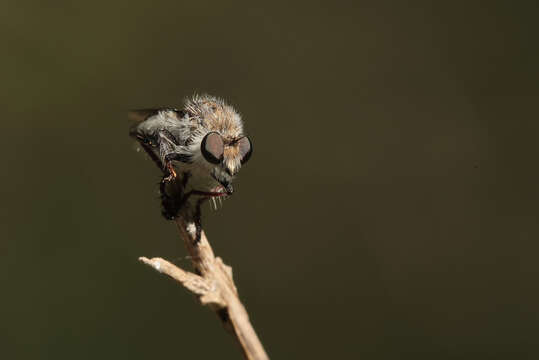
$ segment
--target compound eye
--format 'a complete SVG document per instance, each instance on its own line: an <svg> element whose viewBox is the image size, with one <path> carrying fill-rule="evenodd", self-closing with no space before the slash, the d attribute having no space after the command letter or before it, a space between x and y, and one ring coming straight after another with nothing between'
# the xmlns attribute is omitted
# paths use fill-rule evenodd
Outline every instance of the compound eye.
<svg viewBox="0 0 539 360"><path fill-rule="evenodd" d="M251 156L252 154L252 145L250 139L247 137L242 137L242 138L238 140L239 152L239 154L241 158L241 163L243 164L247 162Z"/></svg>
<svg viewBox="0 0 539 360"><path fill-rule="evenodd" d="M221 137L218 133L214 132L209 132L203 139L201 143L201 150L202 154L207 161L214 164L219 164L223 157L224 147L224 143Z"/></svg>

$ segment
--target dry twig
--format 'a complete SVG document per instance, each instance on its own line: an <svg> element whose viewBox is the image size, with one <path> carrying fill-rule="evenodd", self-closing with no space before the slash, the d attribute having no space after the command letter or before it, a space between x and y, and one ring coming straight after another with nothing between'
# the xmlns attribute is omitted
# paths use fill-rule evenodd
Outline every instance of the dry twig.
<svg viewBox="0 0 539 360"><path fill-rule="evenodd" d="M193 223L188 224L181 218L176 218L176 225L191 257L196 274L182 270L173 264L161 258L154 258L150 259L143 257L139 258L140 261L169 276L180 283L186 288L197 295L202 305L208 305L216 312L227 329L232 332L242 349L246 359L253 360L260 360L269 359L249 320L248 314L240 300L233 280L231 267L224 264L221 258L215 256L203 230L199 242L195 242L195 227Z"/></svg>

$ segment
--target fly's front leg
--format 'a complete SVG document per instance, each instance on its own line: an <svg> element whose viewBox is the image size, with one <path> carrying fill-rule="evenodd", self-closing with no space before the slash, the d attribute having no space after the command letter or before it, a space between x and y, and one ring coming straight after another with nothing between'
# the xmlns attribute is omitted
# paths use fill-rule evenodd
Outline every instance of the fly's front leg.
<svg viewBox="0 0 539 360"><path fill-rule="evenodd" d="M181 148L177 140L171 132L165 129L162 129L150 134L138 133L136 137L141 146L163 173L159 186L162 208L162 215L167 219L171 220L177 217L180 211L186 204L190 194L185 194L186 187L190 174L184 171L180 173L174 167L173 161L177 161L185 163L191 162L189 157L181 153Z"/></svg>
<svg viewBox="0 0 539 360"><path fill-rule="evenodd" d="M168 176L164 176L160 184L161 201L162 207L162 214L166 219L171 220L175 219L183 208L188 205L188 200L191 195L191 192L185 192L190 176L189 172L182 172L173 180L169 181L164 179Z"/></svg>
<svg viewBox="0 0 539 360"><path fill-rule="evenodd" d="M173 167L172 162L168 161L165 163L165 167L164 172L169 175L167 175L163 177L162 182L168 182L174 180L177 176L177 174Z"/></svg>
<svg viewBox="0 0 539 360"><path fill-rule="evenodd" d="M175 137L168 131L163 129L159 131L158 135L159 139L159 148L161 160L163 164L163 170L167 176L166 175L165 181L170 181L176 178L177 174L174 168L172 161L176 161L184 163L191 163L191 157L183 153L179 144Z"/></svg>
<svg viewBox="0 0 539 360"><path fill-rule="evenodd" d="M157 166L164 174L159 183L159 187L162 209L162 214L166 219L170 220L174 219L177 215L179 207L178 202L181 201L172 196L170 196L167 191L167 184L177 177L177 175L172 166L172 163L168 160L164 166L163 162L156 153L155 148L158 146L155 137L145 136L138 134L136 137L142 147Z"/></svg>
<svg viewBox="0 0 539 360"><path fill-rule="evenodd" d="M162 129L157 133L159 148L159 152L163 169L165 176L162 181L168 182L174 180L177 176L177 174L172 163L173 160L175 160L175 151L178 143L174 136L167 130Z"/></svg>
<svg viewBox="0 0 539 360"><path fill-rule="evenodd" d="M179 208L178 204L178 200L173 196L169 196L167 190L167 186L168 182L165 180L166 176L163 177L160 183L160 195L162 208L161 212L164 218L168 220L173 220L177 216L178 208Z"/></svg>

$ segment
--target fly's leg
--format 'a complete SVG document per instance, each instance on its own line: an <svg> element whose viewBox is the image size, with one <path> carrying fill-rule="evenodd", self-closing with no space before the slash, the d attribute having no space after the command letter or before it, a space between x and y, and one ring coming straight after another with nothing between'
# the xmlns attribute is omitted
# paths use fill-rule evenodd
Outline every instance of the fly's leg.
<svg viewBox="0 0 539 360"><path fill-rule="evenodd" d="M165 175L163 181L169 182L173 180L177 177L177 174L172 163L172 160L175 160L174 153L176 146L177 148L178 143L174 136L167 130L161 129L157 134L157 140L159 147L159 154L161 159L162 169Z"/></svg>
<svg viewBox="0 0 539 360"><path fill-rule="evenodd" d="M189 197L195 193L191 191L185 194L185 190L190 177L190 172L182 172L180 177L175 170L172 161L177 161L185 163L190 163L192 158L174 151L177 142L173 135L167 130L160 130L156 139L155 137L145 137L141 135L137 135L137 139L142 147L147 153L155 164L163 171L163 176L159 184L162 207L162 214L166 219L171 220L175 219L183 208L188 205ZM195 235L194 244L200 243L202 229L201 218L201 205L207 199L203 198L196 201L193 214L193 220L195 227ZM153 148L159 147L159 157Z"/></svg>
<svg viewBox="0 0 539 360"><path fill-rule="evenodd" d="M177 174L174 168L172 161L177 161L185 163L191 163L192 161L191 157L178 151L179 147L179 143L172 133L165 129L161 129L155 134L148 134L140 133L136 134L136 138L142 147L158 167L164 172L166 181L170 181L176 178Z"/></svg>
<svg viewBox="0 0 539 360"><path fill-rule="evenodd" d="M176 176L173 180L167 180L167 176L164 176L160 183L160 188L162 208L162 214L167 220L172 220L179 216L181 210L185 208L188 204L188 201L192 192L185 192L186 187L190 177L190 173L186 172L182 172Z"/></svg>
<svg viewBox="0 0 539 360"><path fill-rule="evenodd" d="M160 193L161 203L162 207L161 212L164 218L168 220L173 220L177 215L179 210L179 206L178 201L175 197L169 196L167 192L167 187L168 181L165 180L167 176L163 176L163 177L160 183Z"/></svg>
<svg viewBox="0 0 539 360"><path fill-rule="evenodd" d="M135 136L142 147L163 173L159 186L162 209L162 214L166 219L171 220L177 217L180 210L186 203L188 197L184 192L189 177L189 173L183 172L181 178L173 166L173 161L188 162L191 160L186 156L175 152L178 143L174 136L167 130L162 129L155 134L148 136L140 133Z"/></svg>
<svg viewBox="0 0 539 360"><path fill-rule="evenodd" d="M164 174L159 184L160 195L162 207L162 214L166 219L171 220L175 218L179 210L178 200L172 197L167 194L167 184L175 179L177 175L172 165L171 160L166 161L165 166L152 147L156 147L157 141L152 137L145 137L139 134L136 137L142 147L151 159Z"/></svg>

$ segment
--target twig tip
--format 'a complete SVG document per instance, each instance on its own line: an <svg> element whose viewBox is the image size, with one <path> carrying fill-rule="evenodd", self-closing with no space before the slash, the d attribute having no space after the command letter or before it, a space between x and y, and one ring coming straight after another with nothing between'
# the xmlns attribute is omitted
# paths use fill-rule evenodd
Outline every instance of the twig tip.
<svg viewBox="0 0 539 360"><path fill-rule="evenodd" d="M139 261L143 262L143 263L152 267L156 270L156 271L161 272L161 262L157 259L149 259L145 257L139 257Z"/></svg>

